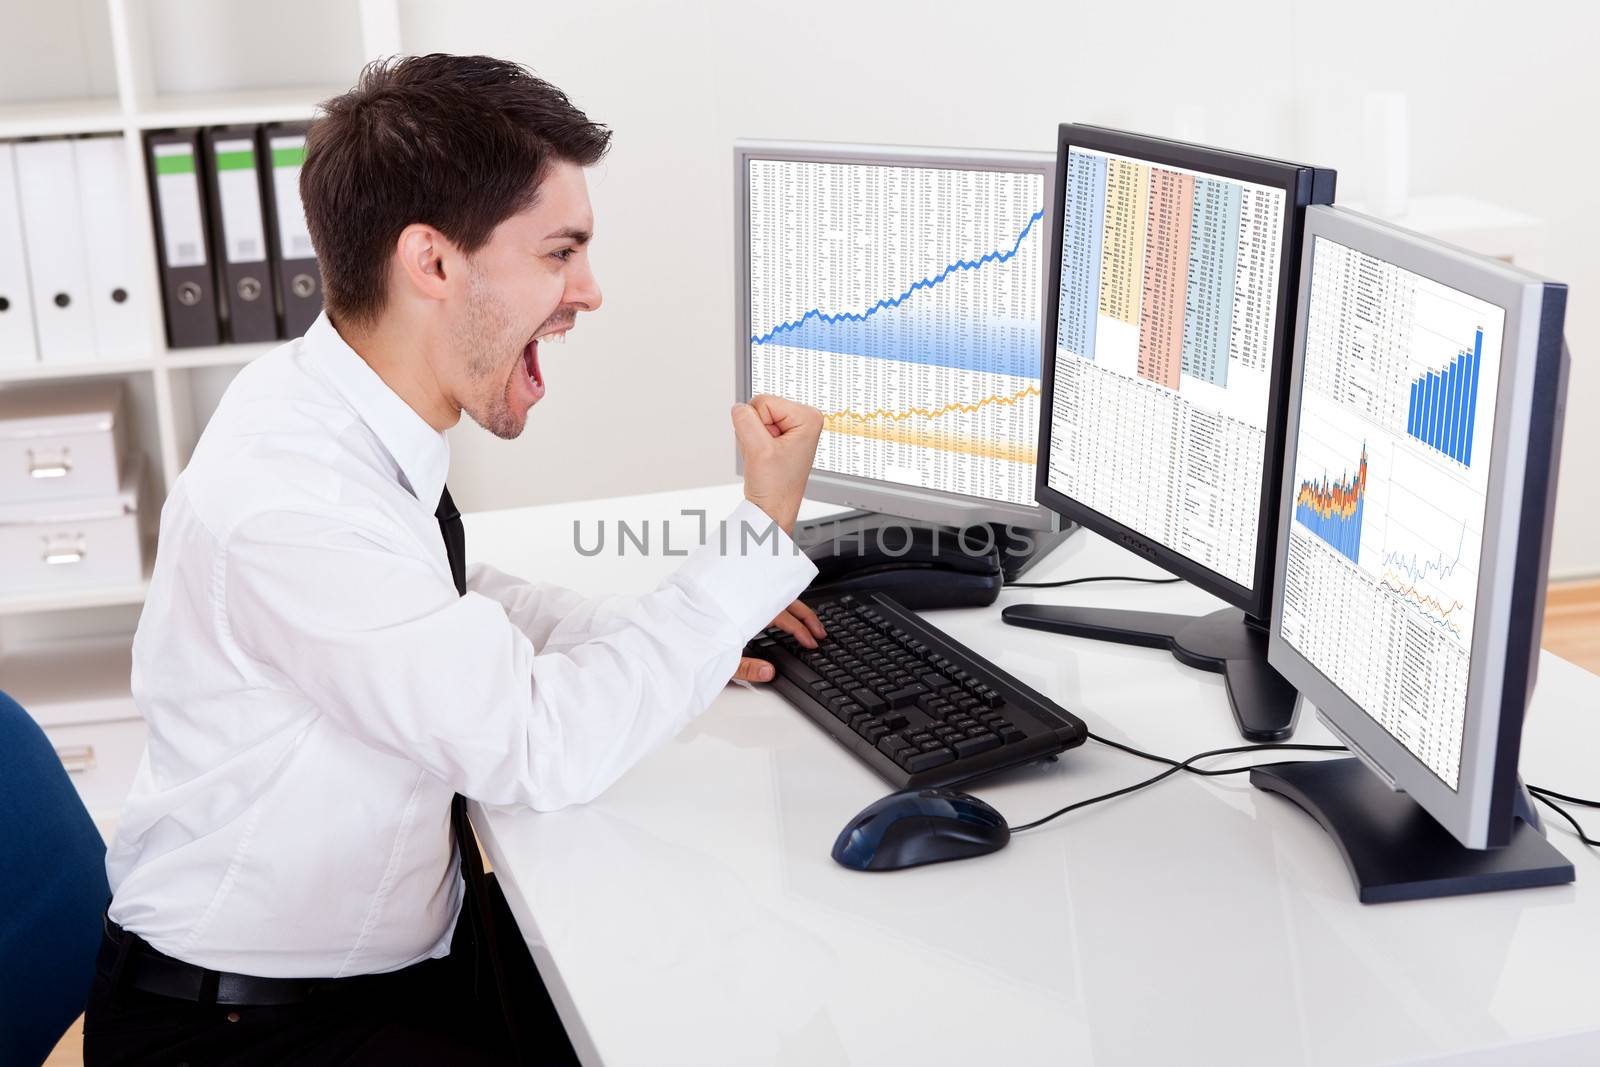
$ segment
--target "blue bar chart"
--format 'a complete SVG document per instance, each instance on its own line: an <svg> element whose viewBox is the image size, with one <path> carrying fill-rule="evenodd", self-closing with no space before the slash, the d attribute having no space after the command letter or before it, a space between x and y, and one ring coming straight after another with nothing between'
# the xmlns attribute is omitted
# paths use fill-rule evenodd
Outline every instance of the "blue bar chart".
<svg viewBox="0 0 1600 1067"><path fill-rule="evenodd" d="M1420 376L1411 383L1407 422L1407 434L1466 467L1470 467L1482 352L1483 330L1476 330L1472 351L1461 350L1449 366Z"/></svg>

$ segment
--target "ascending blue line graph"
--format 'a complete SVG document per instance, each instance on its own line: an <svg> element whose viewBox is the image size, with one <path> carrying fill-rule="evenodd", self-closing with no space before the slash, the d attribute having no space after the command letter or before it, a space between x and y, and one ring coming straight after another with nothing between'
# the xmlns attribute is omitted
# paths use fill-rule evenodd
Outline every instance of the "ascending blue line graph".
<svg viewBox="0 0 1600 1067"><path fill-rule="evenodd" d="M1424 580L1451 577L1460 561L1465 542L1466 525L1463 521L1458 540L1458 545L1455 555L1447 562L1442 551L1435 560L1419 562L1417 555L1391 551L1385 554L1383 565L1403 574L1413 583Z"/></svg>
<svg viewBox="0 0 1600 1067"><path fill-rule="evenodd" d="M1428 622L1459 637L1469 623L1463 620L1468 613L1462 600L1439 581L1451 576L1460 564L1465 542L1466 526L1463 522L1456 555L1447 561L1442 549L1435 559L1422 562L1416 555L1397 552L1386 552L1381 580L1383 585L1420 607ZM1431 589L1421 584L1430 579Z"/></svg>
<svg viewBox="0 0 1600 1067"><path fill-rule="evenodd" d="M863 322L882 309L897 307L920 289L929 289L939 284L957 270L974 270L990 262L1004 263L1014 257L1035 223L1043 218L1043 210L1033 212L1009 251L994 251L986 253L975 260L960 260L948 265L932 277L918 280L898 296L879 300L863 313L846 312L830 315L820 309L809 310L800 319L777 325L765 334L751 337L752 343L758 345L771 341L779 334L796 330L813 318L830 325L846 321Z"/></svg>
<svg viewBox="0 0 1600 1067"><path fill-rule="evenodd" d="M1032 378L1039 377L1039 336L1037 319L980 319L955 307L920 306L923 301L907 302L920 291L934 290L961 272L977 271L989 264L1004 265L1016 258L1043 215L1042 208L1031 215L1009 248L987 252L975 259L957 259L930 276L917 280L897 295L880 299L861 312L845 311L830 314L817 307L749 339L754 347L774 343L791 347L1003 373Z"/></svg>

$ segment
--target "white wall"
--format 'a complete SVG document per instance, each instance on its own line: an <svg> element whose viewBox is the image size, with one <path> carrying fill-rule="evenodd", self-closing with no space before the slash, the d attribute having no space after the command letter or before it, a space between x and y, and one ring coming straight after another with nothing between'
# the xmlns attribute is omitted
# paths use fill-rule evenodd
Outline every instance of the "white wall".
<svg viewBox="0 0 1600 1067"><path fill-rule="evenodd" d="M1057 122L1088 121L1189 137L1336 166L1344 198L1362 194L1361 99L1370 90L1409 93L1413 191L1465 193L1544 217L1550 232L1543 269L1573 286L1567 327L1575 355L1571 409L1600 411L1599 218L1588 191L1600 169L1600 150L1590 132L1600 93L1590 54L1600 18L1575 2L1420 4L1356 0L1337 9L1307 0L1247 0L1209 8L1168 0L1130 4L721 0L715 3L553 4L401 0L401 31L405 51L483 52L525 62L616 131L613 152L591 179L598 226L594 254L607 306L580 323L565 348L541 353L550 392L516 445L504 445L471 426L454 431L452 487L462 506L475 509L708 483L733 477L726 409L733 393L731 140L740 136L1051 149ZM1585 467L1600 451L1600 419L1569 420L1553 569L1558 573L1600 572L1600 498Z"/></svg>
<svg viewBox="0 0 1600 1067"><path fill-rule="evenodd" d="M34 101L116 96L116 86L109 18L104 0L55 0L51 3L0 3L0 102L11 105Z"/></svg>

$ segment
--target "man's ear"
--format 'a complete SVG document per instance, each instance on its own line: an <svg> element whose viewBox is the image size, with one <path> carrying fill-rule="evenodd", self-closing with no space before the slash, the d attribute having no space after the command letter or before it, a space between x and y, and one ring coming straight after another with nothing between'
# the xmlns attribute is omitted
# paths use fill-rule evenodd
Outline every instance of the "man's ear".
<svg viewBox="0 0 1600 1067"><path fill-rule="evenodd" d="M458 259L457 252L452 243L433 227L419 222L407 226L398 237L396 247L400 278L414 294L425 299L442 300L447 296Z"/></svg>

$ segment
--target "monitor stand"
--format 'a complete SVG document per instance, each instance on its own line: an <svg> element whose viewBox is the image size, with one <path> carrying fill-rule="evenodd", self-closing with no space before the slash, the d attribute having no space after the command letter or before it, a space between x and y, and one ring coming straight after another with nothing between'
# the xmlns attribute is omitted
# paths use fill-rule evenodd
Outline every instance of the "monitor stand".
<svg viewBox="0 0 1600 1067"><path fill-rule="evenodd" d="M1519 782L1516 794L1516 819L1510 843L1502 848L1482 850L1465 848L1406 793L1394 791L1356 757L1318 762L1286 762L1254 768L1249 774L1252 786L1283 796L1310 814L1333 838L1354 878L1362 904L1424 899L1482 892L1563 884L1575 881L1574 865L1546 839L1529 795Z"/></svg>
<svg viewBox="0 0 1600 1067"><path fill-rule="evenodd" d="M1025 530L994 522L961 527L924 523L873 511L854 510L797 522L792 539L818 566L822 580L832 589L883 590L914 610L991 604L1004 583L1016 580L1078 528L1074 523L1059 531Z"/></svg>
<svg viewBox="0 0 1600 1067"><path fill-rule="evenodd" d="M1298 693L1267 661L1267 626L1237 609L1224 609L1201 617L1164 613L1042 605L1015 605L1005 608L1001 617L1008 624L1094 639L1170 650L1176 659L1193 668L1222 673L1238 728L1243 737L1254 742L1284 741L1292 735L1298 709Z"/></svg>

